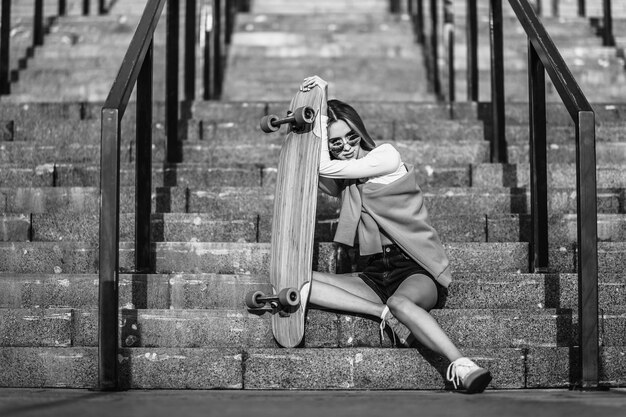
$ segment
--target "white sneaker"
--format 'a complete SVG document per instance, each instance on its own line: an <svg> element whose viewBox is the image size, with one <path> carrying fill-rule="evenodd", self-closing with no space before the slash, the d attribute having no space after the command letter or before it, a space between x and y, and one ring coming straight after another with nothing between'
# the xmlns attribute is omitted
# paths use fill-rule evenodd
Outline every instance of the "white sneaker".
<svg viewBox="0 0 626 417"><path fill-rule="evenodd" d="M398 341L404 346L408 347L413 341L413 337L410 330L396 318L390 311L388 306L385 307L381 315L381 321L380 325L381 339L385 340L384 339L384 329L388 324Z"/></svg>
<svg viewBox="0 0 626 417"><path fill-rule="evenodd" d="M455 389L462 387L468 393L482 393L491 381L492 377L489 371L480 367L468 358L463 357L451 362L447 370L447 380L453 383Z"/></svg>

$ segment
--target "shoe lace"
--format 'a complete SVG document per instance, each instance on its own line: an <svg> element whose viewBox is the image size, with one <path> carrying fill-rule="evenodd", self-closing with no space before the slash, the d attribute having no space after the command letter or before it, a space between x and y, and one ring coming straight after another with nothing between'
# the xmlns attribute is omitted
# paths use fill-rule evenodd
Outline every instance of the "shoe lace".
<svg viewBox="0 0 626 417"><path fill-rule="evenodd" d="M462 361L457 360L452 362L447 368L446 377L447 380L453 383L455 390L462 384L462 379L469 371L471 367L471 364L465 363Z"/></svg>
<svg viewBox="0 0 626 417"><path fill-rule="evenodd" d="M384 330L387 324L386 322L386 318L385 318L390 311L388 306L385 305L385 307L380 317L381 317L381 321L379 326L381 338L381 341L384 341ZM394 347L396 344L396 337L394 332L392 332Z"/></svg>

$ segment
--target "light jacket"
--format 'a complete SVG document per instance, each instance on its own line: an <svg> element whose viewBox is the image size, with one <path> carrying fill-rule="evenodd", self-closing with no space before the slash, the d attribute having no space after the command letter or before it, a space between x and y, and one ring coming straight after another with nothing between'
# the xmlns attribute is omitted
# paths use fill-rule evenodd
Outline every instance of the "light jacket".
<svg viewBox="0 0 626 417"><path fill-rule="evenodd" d="M342 191L342 206L337 230L334 241L353 247L356 233L358 233L360 253L364 256L382 252L381 230L408 255L429 272L443 287L448 287L452 280L448 257L435 229L430 225L428 213L423 200L423 194L416 180L414 166L405 163L408 172L402 177L389 184L371 183L360 183L354 180L346 180L340 181L344 187ZM330 186L329 181L320 181L320 189L335 195L338 189Z"/></svg>

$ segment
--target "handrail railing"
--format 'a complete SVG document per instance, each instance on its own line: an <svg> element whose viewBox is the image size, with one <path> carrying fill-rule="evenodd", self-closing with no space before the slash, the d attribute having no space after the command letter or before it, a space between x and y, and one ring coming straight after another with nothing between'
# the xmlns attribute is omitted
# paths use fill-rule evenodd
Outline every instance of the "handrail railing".
<svg viewBox="0 0 626 417"><path fill-rule="evenodd" d="M546 122L544 73L548 74L575 125L576 133L576 177L578 254L577 259L578 289L579 342L581 362L581 387L594 389L599 383L598 306L597 213L595 126L595 113L556 47L527 0L508 0L528 36L529 59L530 121L531 140L531 200L535 200L532 216L534 235L534 260L536 268L540 269L548 267L547 218L547 200L546 147Z"/></svg>
<svg viewBox="0 0 626 417"><path fill-rule="evenodd" d="M545 72L549 76L574 123L576 132L576 176L578 257L577 255L579 332L581 387L588 389L599 387L598 308L597 210L595 134L595 113L528 0L508 0L516 16L528 36L530 161L531 213L532 232L529 255L529 267L534 272L547 272L549 265L546 136L546 105ZM502 0L490 0L491 86L492 162L507 163L507 146L505 138L505 113ZM478 101L477 26L476 0L467 0L468 60L467 72L468 82L468 99ZM431 27L435 26L428 36L438 36L436 29L437 20L436 7L431 0ZM454 74L453 56L448 63L448 73ZM585 3L581 0L579 4L579 14L585 12ZM436 41L431 40L434 50L429 53L437 54ZM610 5L605 9L605 16L610 15ZM438 68L431 69L437 78ZM605 0L605 6L611 1Z"/></svg>
<svg viewBox="0 0 626 417"><path fill-rule="evenodd" d="M166 137L166 163L180 162L181 158L178 134L179 128L179 15L180 7L179 0L152 0L147 3L118 73L102 109L101 145L100 208L99 274L99 388L103 390L118 390L118 354L119 332L118 326L119 212L121 122L133 90L136 85L135 229L135 271L142 273L153 272L151 229L152 152L153 56L154 34L164 7L167 2L166 33L165 115ZM185 100L193 100L195 96L195 78L196 0L186 0L185 54L184 85ZM234 4L245 7L247 2L226 1L225 5L234 13ZM222 28L215 36L220 39L227 39ZM221 52L211 59L222 62L224 56ZM224 0L211 0L221 4ZM205 71L209 63L205 61Z"/></svg>
<svg viewBox="0 0 626 417"><path fill-rule="evenodd" d="M167 31L178 25L178 0L156 0L147 2L142 16L102 110L101 139L99 286L99 374L98 385L101 390L118 390L118 321L119 211L121 122L132 92L136 85L136 133L135 232L135 268L139 271L148 272L151 264L150 221L151 212L152 118L153 98L152 89L154 33L166 1L168 5ZM178 98L171 95L178 90L170 85L172 78L166 75L166 114L171 117L170 107L178 107ZM166 36L166 60L178 62L178 39ZM177 120L167 122L177 124Z"/></svg>
<svg viewBox="0 0 626 417"><path fill-rule="evenodd" d="M546 142L546 112L545 73L547 73L574 123L576 132L576 178L578 255L577 260L579 333L581 386L588 389L597 387L599 382L598 307L597 211L595 132L595 113L528 0L508 0L511 6L528 37L529 85L530 170L532 234L530 256L530 266L535 273L548 271L548 236ZM504 136L504 91L503 74L502 15L501 0L490 0L490 14L492 54L492 100L494 133L496 125L500 135ZM497 147L501 156L506 155L506 142L502 141Z"/></svg>

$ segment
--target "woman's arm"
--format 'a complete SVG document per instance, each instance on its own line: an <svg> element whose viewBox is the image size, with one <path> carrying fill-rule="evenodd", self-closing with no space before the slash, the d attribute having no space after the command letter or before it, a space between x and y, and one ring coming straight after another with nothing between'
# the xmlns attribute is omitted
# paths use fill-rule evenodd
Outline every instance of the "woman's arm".
<svg viewBox="0 0 626 417"><path fill-rule="evenodd" d="M402 163L399 153L391 144L383 144L377 147L362 158L347 160L330 159L327 141L323 140L321 149L319 173L322 177L338 179L355 179L375 177L390 174L396 172Z"/></svg>

